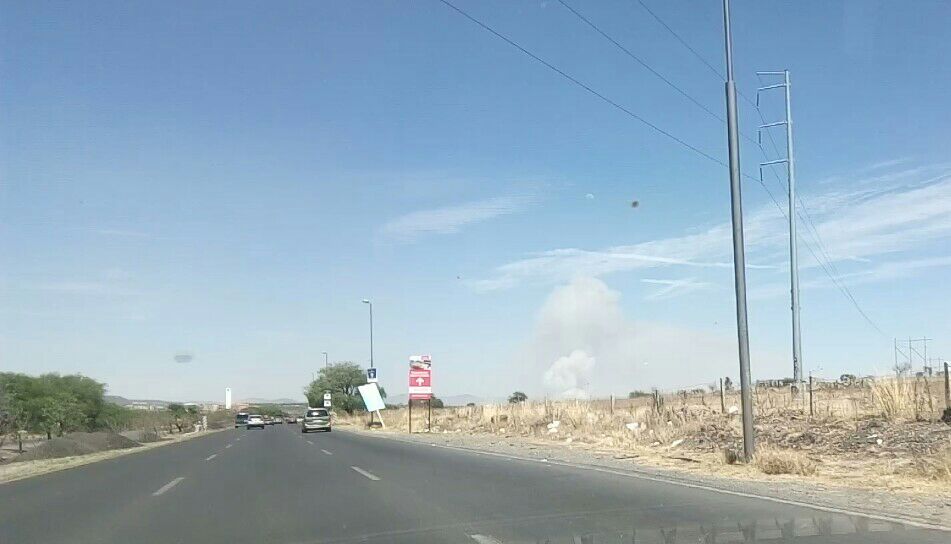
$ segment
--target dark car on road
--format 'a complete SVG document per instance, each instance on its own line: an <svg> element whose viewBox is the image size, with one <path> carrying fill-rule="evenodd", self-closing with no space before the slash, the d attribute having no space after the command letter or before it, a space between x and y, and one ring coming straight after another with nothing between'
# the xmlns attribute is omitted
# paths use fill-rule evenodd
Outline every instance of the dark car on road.
<svg viewBox="0 0 951 544"><path fill-rule="evenodd" d="M331 418L327 409L323 408L310 408L301 421L301 432L305 433L318 430L331 432Z"/></svg>
<svg viewBox="0 0 951 544"><path fill-rule="evenodd" d="M246 426L250 414L244 412L240 412L236 414L234 426L236 428Z"/></svg>

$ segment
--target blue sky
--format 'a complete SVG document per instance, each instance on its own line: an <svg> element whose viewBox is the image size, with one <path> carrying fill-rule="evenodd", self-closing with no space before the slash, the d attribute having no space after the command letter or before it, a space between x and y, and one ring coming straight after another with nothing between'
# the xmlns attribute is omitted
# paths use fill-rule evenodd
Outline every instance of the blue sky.
<svg viewBox="0 0 951 544"><path fill-rule="evenodd" d="M503 395L518 387L534 395L624 393L635 388L693 386L736 371L727 170L664 137L561 78L435 0L415 2L4 3L0 31L0 93L2 152L0 198L0 365L4 370L78 372L105 380L113 393L135 397L216 399L230 385L238 397L295 397L324 358L368 362L366 296L374 300L375 360L389 392L404 392L407 356L432 352L437 394ZM800 195L837 270L882 334L870 326L801 247L804 366L824 375L888 371L893 337L929 336L929 355L951 357L948 272L951 265L951 132L945 98L951 74L943 36L951 5L933 0L895 6L872 1L784 3L741 0L734 3L736 73L739 92L754 97L757 70L791 70ZM595 33L558 2L463 2L459 7L626 108L724 162L726 127ZM789 374L788 260L784 220L758 183L745 179L753 373L760 377ZM721 117L723 82L634 1L587 3L568 2L658 72ZM716 68L723 70L720 2L644 2ZM740 101L741 130L752 137L760 120L748 102ZM760 149L743 141L742 170L755 175ZM765 117L779 119L782 102L772 97L762 105ZM782 184L769 176L769 189L785 205ZM194 354L191 364L173 362L182 350Z"/></svg>

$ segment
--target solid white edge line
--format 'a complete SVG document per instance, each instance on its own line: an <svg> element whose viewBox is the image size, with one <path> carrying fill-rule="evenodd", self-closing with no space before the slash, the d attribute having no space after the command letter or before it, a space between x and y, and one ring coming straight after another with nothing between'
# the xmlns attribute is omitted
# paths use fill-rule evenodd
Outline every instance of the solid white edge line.
<svg viewBox="0 0 951 544"><path fill-rule="evenodd" d="M352 469L362 475L371 480L376 481L380 480L381 478L375 475L356 466L351 466Z"/></svg>
<svg viewBox="0 0 951 544"><path fill-rule="evenodd" d="M230 448L234 445L232 444L228 444L224 447L227 449L228 448Z"/></svg>
<svg viewBox="0 0 951 544"><path fill-rule="evenodd" d="M213 454L211 455L205 459L205 461L209 461L217 457L217 454Z"/></svg>
<svg viewBox="0 0 951 544"><path fill-rule="evenodd" d="M332 452L329 451L324 449L321 449L322 452L327 455L333 455Z"/></svg>
<svg viewBox="0 0 951 544"><path fill-rule="evenodd" d="M165 493L184 479L184 477L177 477L160 488L156 491L151 494L154 496L159 496Z"/></svg>
<svg viewBox="0 0 951 544"><path fill-rule="evenodd" d="M795 500L785 499L752 493L723 489L707 485L679 481L675 479L649 475L641 473L629 472L590 465L578 464L567 462L524 457L457 446L444 445L431 443L430 446L452 450L463 451L476 454L507 458L536 463L540 462L548 465L590 470L603 473L680 486L747 498L765 500L777 503L840 514L863 517L870 519L920 528L951 532L951 527L879 514L866 513L840 508L813 504ZM416 445L425 445L424 443L393 437L381 437ZM352 433L359 435L363 433Z"/></svg>

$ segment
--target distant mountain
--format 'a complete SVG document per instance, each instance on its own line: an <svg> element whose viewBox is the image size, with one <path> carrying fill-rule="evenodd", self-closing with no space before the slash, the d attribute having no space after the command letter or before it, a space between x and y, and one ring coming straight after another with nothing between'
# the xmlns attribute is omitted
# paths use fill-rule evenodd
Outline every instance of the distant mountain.
<svg viewBox="0 0 951 544"><path fill-rule="evenodd" d="M134 404L145 404L164 407L168 405L170 401L150 399L129 399L121 396L113 395L104 395L103 399L108 402L122 406L130 406Z"/></svg>
<svg viewBox="0 0 951 544"><path fill-rule="evenodd" d="M248 398L237 401L238 403L257 404L303 404L307 402L307 400L302 398L303 399L278 398L274 399L254 398Z"/></svg>
<svg viewBox="0 0 951 544"><path fill-rule="evenodd" d="M443 401L445 406L464 406L470 403L478 405L489 404L498 402L498 399L480 397L468 394L462 394L460 395L453 395L442 397L437 395L437 397ZM407 404L408 394L388 395L384 402L393 405L403 405Z"/></svg>

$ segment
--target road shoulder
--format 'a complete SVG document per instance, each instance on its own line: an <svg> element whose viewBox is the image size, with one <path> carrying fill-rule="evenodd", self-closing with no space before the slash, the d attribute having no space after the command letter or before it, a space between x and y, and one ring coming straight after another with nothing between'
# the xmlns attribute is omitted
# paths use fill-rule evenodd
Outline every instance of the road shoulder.
<svg viewBox="0 0 951 544"><path fill-rule="evenodd" d="M362 436L443 447L520 459L571 466L669 482L673 484L697 487L739 495L791 503L838 512L858 514L951 531L951 490L940 490L930 486L917 493L884 489L855 488L789 475L766 476L753 474L744 467L737 467L736 474L728 476L702 473L691 461L681 461L683 469L651 466L636 458L619 456L616 452L608 452L551 443L536 442L516 437L503 437L486 434L406 434L341 426L337 428Z"/></svg>
<svg viewBox="0 0 951 544"><path fill-rule="evenodd" d="M30 461L0 465L0 485L11 482L78 467L102 461L139 453L166 446L177 444L199 438L208 437L231 428L226 428L206 431L189 433L157 442L146 443L133 448L103 451L85 455L59 458Z"/></svg>

